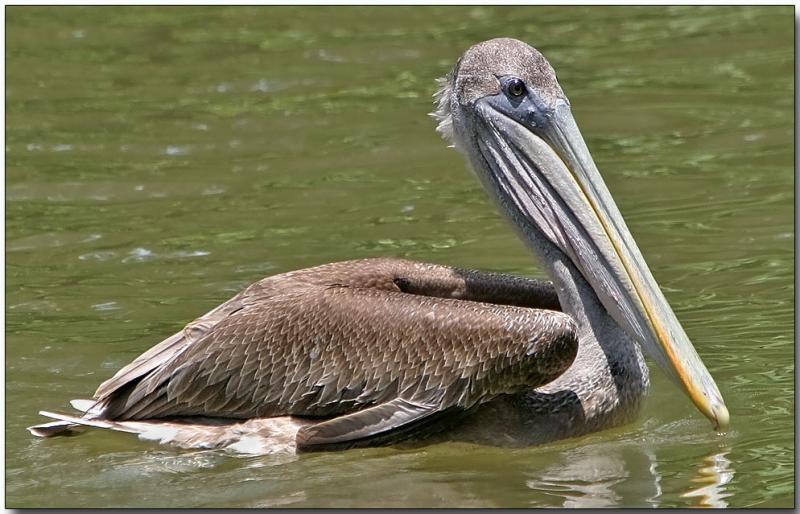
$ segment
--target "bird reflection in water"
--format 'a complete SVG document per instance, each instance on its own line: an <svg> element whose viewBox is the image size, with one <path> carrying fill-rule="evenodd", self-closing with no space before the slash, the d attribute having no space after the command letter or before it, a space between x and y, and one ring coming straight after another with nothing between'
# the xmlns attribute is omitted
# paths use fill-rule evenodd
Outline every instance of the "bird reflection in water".
<svg viewBox="0 0 800 514"><path fill-rule="evenodd" d="M623 504L624 489L630 487L622 485L632 479L643 484L636 486L645 489L657 488L652 494L648 492L646 496L658 496L660 492L658 475L647 476L654 470L653 457L649 452L638 449L631 452L631 448L603 444L578 447L563 452L558 460L536 473L537 477L526 481L526 487L546 496L534 502L531 506L558 506L576 508L595 508L614 507Z"/></svg>
<svg viewBox="0 0 800 514"><path fill-rule="evenodd" d="M707 456L703 460L703 466L698 470L697 475L690 480L698 486L683 493L680 497L698 499L695 506L711 508L727 508L728 502L724 499L732 495L726 492L726 485L731 482L735 474L731 461L726 457L731 449L725 448L717 453Z"/></svg>
<svg viewBox="0 0 800 514"><path fill-rule="evenodd" d="M616 507L627 503L626 496L635 489L637 497L644 498L647 506L656 507L675 506L675 496L664 489L664 478L659 470L659 462L654 452L646 447L633 448L629 446L592 445L577 448L564 452L557 461L537 472L535 477L525 481L526 486L537 493L538 498L532 500L531 507L558 506L576 508L595 508ZM726 487L735 474L731 461L725 456L731 451L727 448L703 457L696 475L690 479L690 485L683 482L678 490L679 497L691 499L689 506L719 508L728 507ZM679 492L687 486L691 488L684 493Z"/></svg>

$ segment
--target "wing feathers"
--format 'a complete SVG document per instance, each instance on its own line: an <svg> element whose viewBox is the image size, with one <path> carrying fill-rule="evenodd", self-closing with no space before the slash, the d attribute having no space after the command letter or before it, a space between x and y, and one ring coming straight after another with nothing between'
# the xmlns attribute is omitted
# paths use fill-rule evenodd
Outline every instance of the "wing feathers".
<svg viewBox="0 0 800 514"><path fill-rule="evenodd" d="M351 444L378 436L384 436L393 431L398 431L438 412L437 405L419 403L398 398L388 402L350 414L341 416L327 421L301 428L297 435L296 441L298 450L308 451L327 448L344 443Z"/></svg>
<svg viewBox="0 0 800 514"><path fill-rule="evenodd" d="M244 418L290 415L313 417L339 416L340 423L319 428L319 439L335 444L344 432L357 438L395 431L392 427L416 424L433 404L437 412L464 410L502 394L535 388L555 378L572 363L577 345L574 323L563 313L449 298L447 294L469 297L469 289L440 286L431 297L401 292L392 277L428 266L440 271L446 268L401 261L379 260L332 264L264 279L136 359L98 389L108 419L138 419L198 415ZM519 284L515 282L514 301L521 297ZM480 293L488 296L486 283Z"/></svg>

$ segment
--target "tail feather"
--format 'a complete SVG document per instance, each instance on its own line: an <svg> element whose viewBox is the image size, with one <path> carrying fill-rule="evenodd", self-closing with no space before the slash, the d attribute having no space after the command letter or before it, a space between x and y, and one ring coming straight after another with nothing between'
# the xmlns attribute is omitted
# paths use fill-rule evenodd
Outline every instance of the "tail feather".
<svg viewBox="0 0 800 514"><path fill-rule="evenodd" d="M74 416L66 414L44 411L40 411L39 414L58 421L31 426L27 428L30 433L36 436L45 438L63 435L67 435L82 427L89 427L107 429L133 433L139 432L131 427L127 427L124 423ZM85 414L91 414L90 409ZM80 406L85 407L85 403ZM80 399L75 402L81 402Z"/></svg>
<svg viewBox="0 0 800 514"><path fill-rule="evenodd" d="M83 418L79 418L72 416L55 413L45 412L40 412L40 414L59 420L27 427L28 431L35 436L44 438L62 435L70 435L74 433L83 426L96 426L90 424ZM69 401L73 408L87 416L95 417L100 414L102 409L95 400L79 399Z"/></svg>
<svg viewBox="0 0 800 514"><path fill-rule="evenodd" d="M78 410L84 412L83 417L40 410L41 415L54 419L55 421L28 427L30 433L39 437L52 437L60 435L66 435L84 427L90 427L137 434L141 440L152 441L184 448L223 449L237 453L260 455L282 453L293 454L296 448L295 440L298 429L313 422L293 417L260 418L241 420L219 418L191 418L164 420L131 420L115 421L94 417L99 410L91 400L75 400L71 403Z"/></svg>
<svg viewBox="0 0 800 514"><path fill-rule="evenodd" d="M81 399L75 399L70 401L71 406L78 411L91 415L99 415L102 410L99 405L99 402L95 400Z"/></svg>
<svg viewBox="0 0 800 514"><path fill-rule="evenodd" d="M44 416L73 424L97 428L108 429L127 432L136 433L137 431L130 427L129 428L125 422L118 422L81 417L46 411L40 411L40 414Z"/></svg>
<svg viewBox="0 0 800 514"><path fill-rule="evenodd" d="M27 429L32 435L44 438L53 437L61 435L68 435L74 431L75 429L80 427L80 425L71 422L59 421L50 422L27 427Z"/></svg>

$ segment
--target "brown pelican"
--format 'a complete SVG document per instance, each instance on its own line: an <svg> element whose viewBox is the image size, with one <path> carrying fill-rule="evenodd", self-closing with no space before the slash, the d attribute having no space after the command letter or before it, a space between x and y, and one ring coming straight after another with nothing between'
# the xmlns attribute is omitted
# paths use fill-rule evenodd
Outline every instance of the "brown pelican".
<svg viewBox="0 0 800 514"><path fill-rule="evenodd" d="M370 259L329 264L264 278L144 353L100 386L92 401L74 401L83 417L43 413L59 420L29 429L36 435L49 436L83 425L121 430L184 446L254 446L265 452L271 444L299 450L328 449L393 442L437 431L444 437L479 439L480 427L497 427L518 444L529 444L576 435L629 421L637 412L650 381L642 350L664 369L717 429L727 427L729 416L720 392L657 285L597 169L572 116L570 105L549 63L537 50L515 39L494 39L471 47L442 82L435 114L439 132L464 155L483 185L552 278L550 282L393 259Z"/></svg>

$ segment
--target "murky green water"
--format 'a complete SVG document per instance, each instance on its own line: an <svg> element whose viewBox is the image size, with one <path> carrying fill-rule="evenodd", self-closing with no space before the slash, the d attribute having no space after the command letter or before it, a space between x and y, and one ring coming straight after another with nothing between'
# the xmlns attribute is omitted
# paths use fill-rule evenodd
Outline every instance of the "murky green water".
<svg viewBox="0 0 800 514"><path fill-rule="evenodd" d="M301 8L9 8L6 12L6 506L515 506L792 506L794 501L793 176L793 8ZM32 439L24 427L39 421L38 409L64 410L68 399L88 396L102 380L142 351L260 276L331 261L368 256L399 256L454 265L537 275L533 260L489 204L457 154L438 139L427 116L435 81L471 43L503 34L538 45L554 64L593 154L650 265L729 403L733 424L728 434L718 436L661 372L654 372L653 390L639 421L621 428L542 447L512 450L447 443L408 451L385 448L310 455L297 459L239 458L212 452L176 451L110 432L50 440Z"/></svg>

